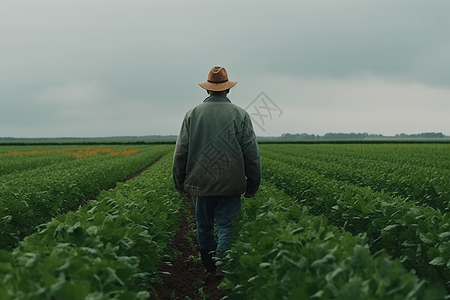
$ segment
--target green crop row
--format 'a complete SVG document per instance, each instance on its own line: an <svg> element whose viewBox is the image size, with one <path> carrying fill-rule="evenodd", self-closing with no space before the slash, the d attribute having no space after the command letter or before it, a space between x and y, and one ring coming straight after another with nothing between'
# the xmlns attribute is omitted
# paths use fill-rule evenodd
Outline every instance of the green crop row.
<svg viewBox="0 0 450 300"><path fill-rule="evenodd" d="M101 192L98 197L76 211L58 216L48 223L40 227L39 231L27 237L12 253L0 249L0 300L62 299L66 300L91 299L148 299L152 284L159 281L157 270L158 263L170 253L168 243L178 227L179 219L179 211L184 202L175 192L171 178L171 155L167 156L137 177L124 183L120 183L113 189Z"/></svg>
<svg viewBox="0 0 450 300"><path fill-rule="evenodd" d="M429 205L435 208L446 211L450 210L450 170L428 168L421 166L417 166L411 163L396 163L380 161L375 161L368 159L356 158L348 156L342 156L334 161L325 162L327 155L317 155L313 158L304 158L298 148L284 146L282 149L276 148L265 148L261 151L264 156L285 162L291 164L296 167L312 170L329 178L348 182L360 186L370 186L373 190L390 192L393 195L398 195L406 197L420 205Z"/></svg>
<svg viewBox="0 0 450 300"><path fill-rule="evenodd" d="M13 156L9 157L5 156L0 156L0 176L6 175L8 174L22 172L28 170L46 166L51 165L57 162L64 162L77 159L74 157L69 157L64 154L53 154L51 155L43 155Z"/></svg>
<svg viewBox="0 0 450 300"><path fill-rule="evenodd" d="M70 161L62 164L58 164L0 177L0 249L12 249L20 239L35 231L35 226L47 221L52 217L76 206L80 201L93 195L106 187L110 186L123 179L128 175L140 169L157 158L168 152L169 148L152 149L150 148L128 157L120 155L114 156L102 156Z"/></svg>
<svg viewBox="0 0 450 300"><path fill-rule="evenodd" d="M319 158L327 162L335 162L339 163L343 157L348 157L354 159L359 159L370 160L376 162L388 162L398 164L411 164L417 166L445 170L450 170L450 160L448 159L450 154L450 144L409 144L405 145L395 144L373 144L369 145L359 144L350 144L330 145L322 144L320 145L261 145L259 149L277 149L277 151L284 152L293 149L298 156L310 159L315 159Z"/></svg>
<svg viewBox="0 0 450 300"><path fill-rule="evenodd" d="M0 143L0 156L4 154L6 154L15 151L23 152L36 150L41 149L53 150L60 149L63 147L70 147L68 146L57 145L59 146L52 145L46 146L26 145L7 145Z"/></svg>
<svg viewBox="0 0 450 300"><path fill-rule="evenodd" d="M231 248L227 253L224 269L226 275L220 287L227 293L229 299L277 299L344 299L396 299L400 300L415 299L444 299L445 289L438 284L425 287L425 282L419 279L412 273L407 271L398 260L393 260L383 250L372 255L363 235L355 236L329 224L324 216L313 216L308 213L308 209L299 205L291 198L271 184L263 180L261 187L256 197L243 200L241 212L233 223L235 229L230 242Z"/></svg>
<svg viewBox="0 0 450 300"><path fill-rule="evenodd" d="M312 214L326 216L331 223L355 234L362 233L367 233L372 252L384 250L394 257L399 258L406 268L416 270L419 275L430 283L438 281L446 284L450 279L450 213L442 213L428 206L419 206L412 202L400 197L393 197L386 193L373 191L370 187L358 187L347 183L329 179L313 171L293 167L291 163L287 163L263 157L263 176L274 183L280 188L293 197L298 204L308 205Z"/></svg>

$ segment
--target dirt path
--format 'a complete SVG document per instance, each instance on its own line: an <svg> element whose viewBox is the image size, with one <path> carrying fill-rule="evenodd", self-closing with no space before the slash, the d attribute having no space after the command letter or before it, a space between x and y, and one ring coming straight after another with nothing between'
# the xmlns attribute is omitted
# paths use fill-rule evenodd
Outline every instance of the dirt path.
<svg viewBox="0 0 450 300"><path fill-rule="evenodd" d="M159 274L164 284L153 287L156 294L151 295L151 300L187 299L198 300L208 299L209 300L218 300L227 295L217 288L221 281L220 279L215 279L211 282L205 283L205 270L201 262L199 253L197 249L198 247L197 238L195 232L195 209L191 200L186 200L185 211L181 213L180 226L171 244L177 255L176 259L171 262L172 266L162 263L158 269L162 272L167 272L171 274Z"/></svg>

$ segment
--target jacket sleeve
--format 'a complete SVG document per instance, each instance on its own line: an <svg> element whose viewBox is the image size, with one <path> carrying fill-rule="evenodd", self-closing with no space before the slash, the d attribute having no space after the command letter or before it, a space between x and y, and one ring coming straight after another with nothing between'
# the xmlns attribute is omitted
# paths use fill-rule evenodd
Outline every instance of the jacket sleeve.
<svg viewBox="0 0 450 300"><path fill-rule="evenodd" d="M186 168L188 155L189 141L189 124L187 114L184 118L180 132L177 138L173 161L173 178L175 185L176 189L183 189L183 187L186 175Z"/></svg>
<svg viewBox="0 0 450 300"><path fill-rule="evenodd" d="M241 145L241 149L243 154L245 166L245 175L247 179L247 189L251 192L256 192L259 188L260 183L261 179L261 170L260 155L258 146L252 124L250 116L246 113L244 120L243 127L243 133Z"/></svg>

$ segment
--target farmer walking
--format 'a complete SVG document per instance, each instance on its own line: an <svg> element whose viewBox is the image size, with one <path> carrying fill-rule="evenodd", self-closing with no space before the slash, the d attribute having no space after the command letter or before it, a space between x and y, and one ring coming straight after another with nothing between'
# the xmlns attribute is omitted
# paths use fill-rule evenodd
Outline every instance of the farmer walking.
<svg viewBox="0 0 450 300"><path fill-rule="evenodd" d="M207 277L224 277L220 267L216 267L215 260L220 260L224 257L228 242L233 229L231 221L238 213L241 207L241 194L246 198L252 198L258 190L261 178L261 170L259 150L249 114L243 109L231 103L227 96L229 89L236 85L238 81L229 81L225 67L213 67L209 72L207 81L198 85L205 89L209 96L200 104L186 113L177 140L173 166L173 177L176 189L181 196L190 197L194 201L195 207L197 233L202 263L206 269ZM214 230L214 223L217 222L218 240L216 241Z"/></svg>

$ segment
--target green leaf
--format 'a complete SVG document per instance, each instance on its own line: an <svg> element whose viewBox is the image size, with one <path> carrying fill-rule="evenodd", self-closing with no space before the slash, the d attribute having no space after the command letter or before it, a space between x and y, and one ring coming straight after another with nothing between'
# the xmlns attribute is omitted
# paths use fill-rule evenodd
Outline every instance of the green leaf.
<svg viewBox="0 0 450 300"><path fill-rule="evenodd" d="M419 236L420 240L425 243L428 244L433 244L433 241L425 236L424 234L420 233Z"/></svg>
<svg viewBox="0 0 450 300"><path fill-rule="evenodd" d="M399 226L398 224L392 224L394 225L389 225L383 228L382 230L384 231L388 231L393 229Z"/></svg>
<svg viewBox="0 0 450 300"><path fill-rule="evenodd" d="M428 263L431 265L442 266L446 264L446 261L441 257L437 257L435 258Z"/></svg>

